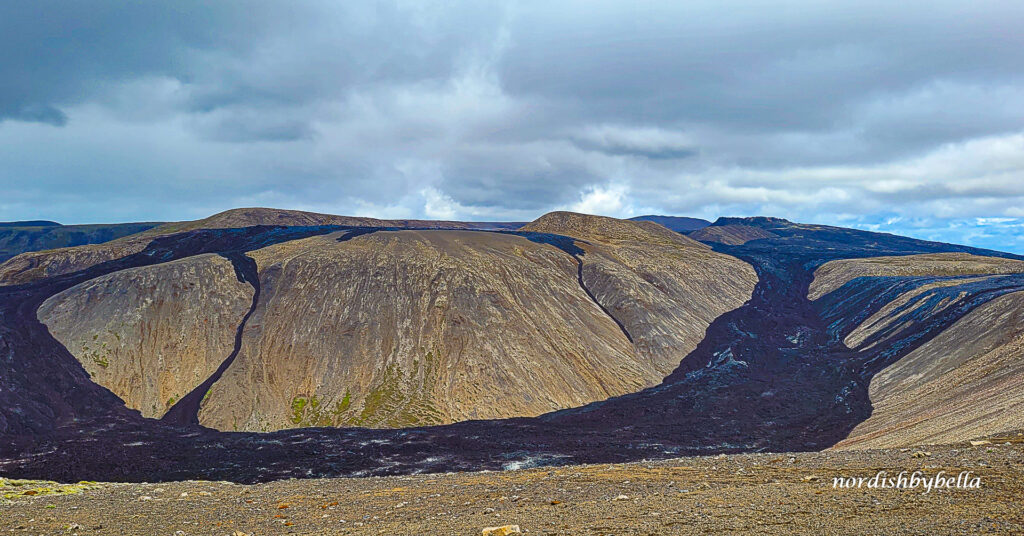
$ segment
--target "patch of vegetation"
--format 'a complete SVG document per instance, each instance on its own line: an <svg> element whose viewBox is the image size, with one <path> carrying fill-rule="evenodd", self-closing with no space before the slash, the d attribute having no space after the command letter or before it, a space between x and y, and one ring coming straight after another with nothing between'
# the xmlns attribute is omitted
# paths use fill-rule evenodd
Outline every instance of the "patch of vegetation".
<svg viewBox="0 0 1024 536"><path fill-rule="evenodd" d="M99 340L101 334L92 334L92 346L83 342L81 352L82 359L88 359L101 368L109 368L112 351L107 342ZM121 338L119 334L113 330L107 329L103 334L114 337L120 344Z"/></svg>
<svg viewBox="0 0 1024 536"><path fill-rule="evenodd" d="M303 396L297 396L292 399L291 406L292 415L290 421L294 424L299 425L302 421L304 416L305 408L308 403L308 399Z"/></svg>
<svg viewBox="0 0 1024 536"><path fill-rule="evenodd" d="M365 397L362 410L358 416L349 420L348 425L365 426L384 425L390 427L403 427L436 424L443 421L443 415L437 408L423 386L432 384L437 371L437 361L434 350L426 351L423 361L422 376L418 360L414 360L413 369L408 376L394 364L387 366L374 386Z"/></svg>
<svg viewBox="0 0 1024 536"><path fill-rule="evenodd" d="M351 404L351 394L347 389L342 401L337 405L336 410L340 412L347 410Z"/></svg>
<svg viewBox="0 0 1024 536"><path fill-rule="evenodd" d="M98 489L103 486L91 481L82 481L76 484L65 484L49 481L10 479L0 477L0 496L4 499L20 499L37 496L76 494L86 490Z"/></svg>
<svg viewBox="0 0 1024 536"><path fill-rule="evenodd" d="M351 393L346 391L344 397L329 408L324 405L321 397L315 394L311 396L299 395L293 398L291 404L291 413L289 421L297 427L324 427L339 426L344 424L343 414L351 407Z"/></svg>
<svg viewBox="0 0 1024 536"><path fill-rule="evenodd" d="M300 394L293 397L289 406L288 421L296 427L382 426L402 427L438 424L444 421L444 414L439 410L426 387L435 383L438 365L436 350L420 349L425 352L423 358L413 360L412 369L407 371L394 364L390 364L381 371L370 390L362 398L362 406L353 408L353 394L347 389L341 400L329 405L321 394Z"/></svg>

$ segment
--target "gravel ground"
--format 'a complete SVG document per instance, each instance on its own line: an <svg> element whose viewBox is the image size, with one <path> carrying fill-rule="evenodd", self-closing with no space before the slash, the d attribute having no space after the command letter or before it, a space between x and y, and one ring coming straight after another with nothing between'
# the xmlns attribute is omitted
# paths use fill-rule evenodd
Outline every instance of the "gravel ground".
<svg viewBox="0 0 1024 536"><path fill-rule="evenodd" d="M226 482L88 483L62 488L52 483L0 481L0 533L107 535L252 535L293 534L480 535L483 527L516 524L527 534L645 535L719 533L768 534L1024 534L1024 436L1015 435L983 445L959 445L885 450L694 457L647 463L536 468L501 472L418 475L397 477L290 480L243 486ZM891 473L920 470L930 477L941 470L954 477L963 470L981 478L979 489L924 490L890 489L833 489L834 476L872 477L882 469Z"/></svg>

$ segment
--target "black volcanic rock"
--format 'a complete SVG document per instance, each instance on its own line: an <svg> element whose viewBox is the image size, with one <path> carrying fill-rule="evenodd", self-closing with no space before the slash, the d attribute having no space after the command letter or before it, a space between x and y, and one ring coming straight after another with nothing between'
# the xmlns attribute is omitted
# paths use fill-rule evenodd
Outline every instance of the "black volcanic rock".
<svg viewBox="0 0 1024 536"><path fill-rule="evenodd" d="M36 319L36 308L50 296L79 283L126 268L150 265L207 253L230 255L335 230L340 226L303 228L261 227L191 231L156 239L141 252L80 271L0 289L0 467L7 476L79 480L225 479L246 482L284 478L473 470L574 463L613 462L712 453L819 450L836 444L873 413L869 389L872 379L992 300L1024 290L1024 274L958 281L956 287L936 287L908 312L916 321L906 328L873 332L868 344L850 348L843 342L852 330L904 292L935 282L935 276L888 279L862 276L811 303L807 295L816 270L829 260L952 252L1020 259L1010 254L842 228L792 223L775 218L721 219L721 224L761 228L772 236L735 244L711 242L712 249L749 262L760 278L748 303L713 320L697 349L679 358L680 366L659 385L637 392L537 417L463 422L442 426L388 430L353 428L303 428L265 434L223 432L144 419L90 380L73 356ZM934 305L949 303L955 289L957 301L943 310Z"/></svg>

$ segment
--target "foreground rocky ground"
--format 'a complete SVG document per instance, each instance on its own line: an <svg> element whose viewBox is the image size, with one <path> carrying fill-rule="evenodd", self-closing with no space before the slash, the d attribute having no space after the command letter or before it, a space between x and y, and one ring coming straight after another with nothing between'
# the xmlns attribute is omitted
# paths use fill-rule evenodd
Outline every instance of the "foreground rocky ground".
<svg viewBox="0 0 1024 536"><path fill-rule="evenodd" d="M362 478L291 480L244 486L227 482L85 483L72 485L10 480L0 482L0 528L4 534L156 535L375 534L480 534L483 527L517 524L525 534L645 535L707 533L786 534L1020 534L1024 527L1024 435L1014 433L993 439L991 443L883 450L782 454L749 454L683 458L647 463L550 467L507 471ZM920 470L929 477L942 470L952 477L964 470L982 479L980 489L965 489L833 489L833 477L870 477L883 470L891 474Z"/></svg>

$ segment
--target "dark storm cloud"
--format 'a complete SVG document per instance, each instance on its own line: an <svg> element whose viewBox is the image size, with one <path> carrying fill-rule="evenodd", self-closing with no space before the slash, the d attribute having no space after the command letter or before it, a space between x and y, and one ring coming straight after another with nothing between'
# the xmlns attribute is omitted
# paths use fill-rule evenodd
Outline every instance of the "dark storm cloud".
<svg viewBox="0 0 1024 536"><path fill-rule="evenodd" d="M1024 215L1024 5L1017 2L670 2L198 2L64 1L6 2L0 6L0 183L0 219L57 217L68 221L190 218L238 205L267 205L387 217L532 218L549 209L566 208L626 216L646 211L704 216L765 213L804 220L933 232L944 222Z"/></svg>

